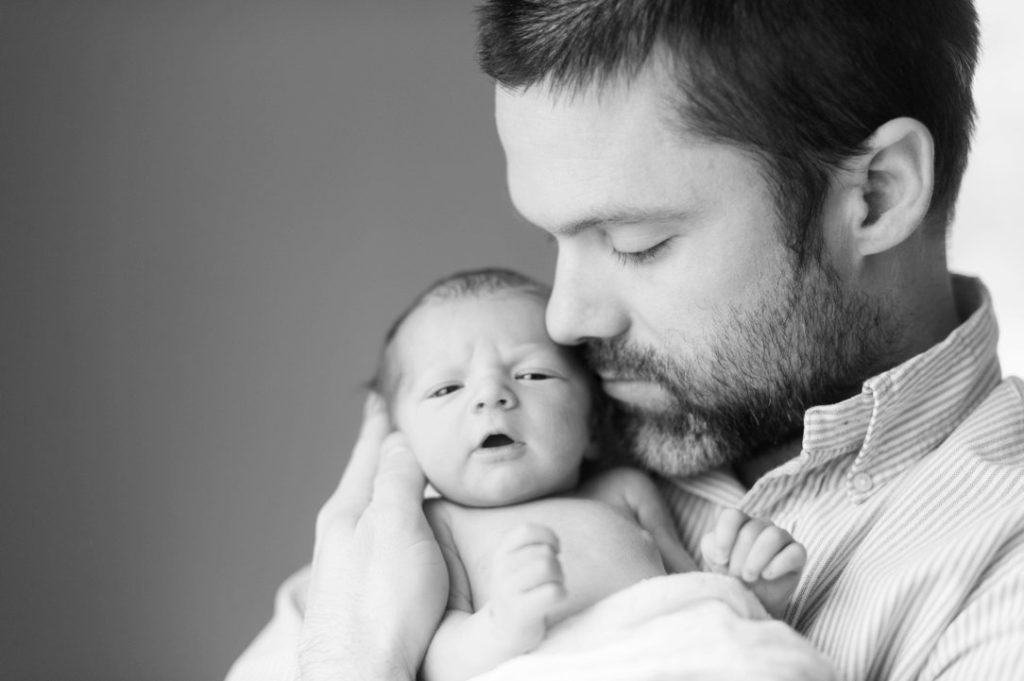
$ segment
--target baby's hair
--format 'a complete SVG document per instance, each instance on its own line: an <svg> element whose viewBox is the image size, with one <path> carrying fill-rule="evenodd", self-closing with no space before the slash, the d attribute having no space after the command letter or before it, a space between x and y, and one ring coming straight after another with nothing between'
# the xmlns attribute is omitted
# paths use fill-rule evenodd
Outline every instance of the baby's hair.
<svg viewBox="0 0 1024 681"><path fill-rule="evenodd" d="M368 387L384 397L389 404L397 379L397 368L390 349L397 334L408 317L416 310L428 303L481 297L507 291L519 291L535 296L542 302L546 301L550 293L549 287L525 275L510 269L491 267L457 272L435 281L417 296L392 324L385 335L375 374L368 383Z"/></svg>

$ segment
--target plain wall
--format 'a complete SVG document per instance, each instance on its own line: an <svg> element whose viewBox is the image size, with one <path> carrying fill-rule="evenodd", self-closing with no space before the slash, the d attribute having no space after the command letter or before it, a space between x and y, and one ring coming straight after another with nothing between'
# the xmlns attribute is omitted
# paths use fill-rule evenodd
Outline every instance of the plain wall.
<svg viewBox="0 0 1024 681"><path fill-rule="evenodd" d="M416 291L437 276L464 267L501 263L549 280L554 258L543 237L517 219L505 193L503 157L493 128L491 84L474 66L474 21L469 0L288 0L126 0L92 1L0 0L0 581L0 678L25 680L218 679L270 615L274 587L311 555L314 513L336 483L357 428L363 389L386 325ZM984 275L997 298L1007 369L1024 374L1024 289L1020 159L1023 151L1020 29L1024 16L1011 0L980 0L989 39L977 86L981 120L952 245L955 266Z"/></svg>

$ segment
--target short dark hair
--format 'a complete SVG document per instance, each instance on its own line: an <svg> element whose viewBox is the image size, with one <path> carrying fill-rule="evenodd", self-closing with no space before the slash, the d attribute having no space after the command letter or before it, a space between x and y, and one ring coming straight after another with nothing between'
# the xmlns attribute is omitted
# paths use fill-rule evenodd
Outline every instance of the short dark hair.
<svg viewBox="0 0 1024 681"><path fill-rule="evenodd" d="M521 273L505 268L490 267L472 270L460 271L436 280L419 294L391 325L385 335L374 376L367 384L368 388L382 395L390 402L397 378L397 370L390 350L393 342L403 324L412 313L424 305L433 302L464 299L496 294L506 291L520 291L536 296L543 305L550 293L549 287Z"/></svg>
<svg viewBox="0 0 1024 681"><path fill-rule="evenodd" d="M815 228L833 171L846 159L864 151L864 142L885 122L903 116L917 119L927 127L935 140L935 184L926 227L941 235L950 221L968 156L975 115L971 86L979 49L978 17L970 0L582 0L486 0L479 10L479 57L483 70L505 87L518 88L544 83L554 89L576 90L639 72L658 46L668 47L686 102L681 114L685 128L709 139L733 144L755 155L774 191L777 213L789 227L785 237L802 262L821 245Z"/></svg>

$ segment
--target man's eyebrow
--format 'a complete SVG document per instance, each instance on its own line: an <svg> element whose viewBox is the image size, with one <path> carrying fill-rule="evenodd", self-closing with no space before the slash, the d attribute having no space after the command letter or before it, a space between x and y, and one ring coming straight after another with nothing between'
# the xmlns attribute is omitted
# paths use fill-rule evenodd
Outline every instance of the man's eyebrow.
<svg viewBox="0 0 1024 681"><path fill-rule="evenodd" d="M572 237L591 229L613 225L663 224L683 221L692 215L692 211L676 209L623 209L599 213L554 229L550 232L556 236Z"/></svg>

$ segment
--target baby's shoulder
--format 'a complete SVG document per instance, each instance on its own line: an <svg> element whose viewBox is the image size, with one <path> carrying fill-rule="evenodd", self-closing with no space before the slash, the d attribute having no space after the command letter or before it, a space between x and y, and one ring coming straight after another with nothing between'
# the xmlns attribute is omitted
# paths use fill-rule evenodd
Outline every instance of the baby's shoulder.
<svg viewBox="0 0 1024 681"><path fill-rule="evenodd" d="M652 479L644 472L638 469L630 467L616 467L600 473L583 481L576 492L577 496L603 501L617 505L626 500L639 496L650 494L657 494L657 489Z"/></svg>

